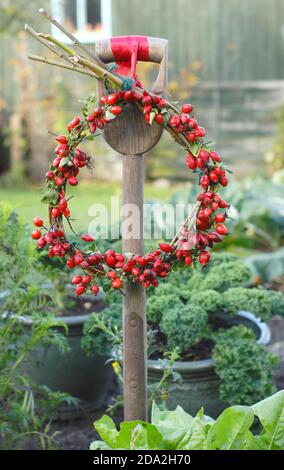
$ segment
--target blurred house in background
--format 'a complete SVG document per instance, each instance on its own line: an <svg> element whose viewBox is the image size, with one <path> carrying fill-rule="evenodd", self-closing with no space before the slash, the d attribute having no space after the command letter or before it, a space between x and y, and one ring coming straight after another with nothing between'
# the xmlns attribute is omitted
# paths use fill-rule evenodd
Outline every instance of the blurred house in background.
<svg viewBox="0 0 284 470"><path fill-rule="evenodd" d="M216 140L234 169L234 160L238 161L237 173L260 172L264 154L272 150L276 132L276 112L284 102L284 0L146 0L74 0L53 0L42 2L38 0L31 0L27 6L23 0L6 1L2 7L0 65L0 173L10 168L25 172L36 181L46 169L53 143L46 129L62 133L67 120L81 108L78 101L96 88L88 78L43 65L27 62L27 51L46 55L42 48L22 32L25 20L38 29L48 31L50 26L35 13L40 6L48 7L58 19L83 42L93 45L98 38L114 35L139 34L166 37L169 41L169 65L170 93L183 101L190 99L194 104L199 121L206 127L208 140ZM183 177L182 162L176 166L176 147L165 139L152 152L152 158L148 159L147 174L151 179L160 176L179 178ZM96 152L104 155L97 158L97 168L102 177L106 159L116 168L117 157L101 142ZM142 82L148 84L155 67L141 67ZM100 170L100 160L105 163Z"/></svg>

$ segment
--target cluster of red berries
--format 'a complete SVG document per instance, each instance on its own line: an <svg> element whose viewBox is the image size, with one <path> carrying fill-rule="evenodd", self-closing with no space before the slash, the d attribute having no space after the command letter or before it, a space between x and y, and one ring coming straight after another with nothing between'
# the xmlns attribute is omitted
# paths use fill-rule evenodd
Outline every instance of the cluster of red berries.
<svg viewBox="0 0 284 470"><path fill-rule="evenodd" d="M32 238L36 239L40 249L48 248L50 257L58 256L66 259L66 264L70 269L79 268L82 273L74 276L71 282L76 286L76 295L81 295L88 290L97 296L99 290L98 279L104 277L114 289L122 289L124 280L139 283L146 288L159 285L159 279L166 278L176 263L188 266L197 261L202 265L206 265L210 259L208 248L221 241L223 236L227 234L227 228L224 224L229 204L222 199L217 192L220 186L227 186L228 180L219 155L202 142L205 132L192 114L192 104L184 104L180 111L163 98L144 91L142 95L130 90L120 91L102 96L99 103L84 118L74 117L67 127L68 135L59 135L56 139L58 144L55 150L56 156L50 166L50 170L45 174L50 194L56 190L57 196L55 203L53 195L49 205L49 215L50 229L46 228L42 219L37 216L34 220L35 229L32 233ZM91 165L91 158L77 146L86 139L92 138L97 129L101 130L111 120L122 113L124 105L129 102L137 103L143 113L146 122L150 124L154 121L170 129L171 133L182 139L182 144L188 151L186 162L188 168L199 175L199 181L202 191L197 198L197 207L194 231L186 222L171 244L160 243L159 248L145 255L132 255L128 257L109 249L103 254L97 251L96 246L89 245L89 250L85 251L68 242L63 223L64 218L70 223L70 211L66 194L67 183L75 187L78 183L77 177L81 168ZM91 235L85 234L80 238L87 243L93 243L94 239Z"/></svg>

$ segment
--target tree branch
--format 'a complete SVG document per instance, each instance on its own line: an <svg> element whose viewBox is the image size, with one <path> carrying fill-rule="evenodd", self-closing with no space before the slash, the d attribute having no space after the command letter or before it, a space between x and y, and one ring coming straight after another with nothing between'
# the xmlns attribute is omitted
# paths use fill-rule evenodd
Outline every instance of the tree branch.
<svg viewBox="0 0 284 470"><path fill-rule="evenodd" d="M42 44L55 54L61 58L71 63L69 55L63 53L61 49L59 49L52 45L45 39L36 31L27 24L25 24L25 30L32 36Z"/></svg>
<svg viewBox="0 0 284 470"><path fill-rule="evenodd" d="M51 60L46 57L31 54L27 57L31 60L40 62L55 66L80 73L97 79L98 77L93 73L89 71L87 71L80 67L75 65L76 64L70 65L72 64L69 65L55 61Z"/></svg>
<svg viewBox="0 0 284 470"><path fill-rule="evenodd" d="M75 45L98 63L102 65L104 65L104 64L96 54L84 45L75 37L67 30L65 29L63 25L62 25L48 13L48 11L40 7L39 12L42 15L55 26L69 38Z"/></svg>

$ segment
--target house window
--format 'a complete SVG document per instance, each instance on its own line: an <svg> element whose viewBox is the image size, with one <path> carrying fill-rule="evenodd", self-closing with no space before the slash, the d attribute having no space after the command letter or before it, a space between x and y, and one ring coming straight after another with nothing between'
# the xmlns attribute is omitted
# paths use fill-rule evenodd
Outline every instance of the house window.
<svg viewBox="0 0 284 470"><path fill-rule="evenodd" d="M111 36L111 0L52 0L52 6L53 16L83 43L92 43L97 39ZM70 42L54 25L52 28L52 33L59 39L65 42Z"/></svg>

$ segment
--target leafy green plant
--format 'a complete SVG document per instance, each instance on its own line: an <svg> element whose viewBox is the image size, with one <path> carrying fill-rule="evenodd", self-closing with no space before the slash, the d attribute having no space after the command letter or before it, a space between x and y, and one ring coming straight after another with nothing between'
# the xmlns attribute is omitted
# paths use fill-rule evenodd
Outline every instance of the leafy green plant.
<svg viewBox="0 0 284 470"><path fill-rule="evenodd" d="M202 408L194 418L178 406L175 411L161 410L153 402L151 424L143 421L121 422L119 431L110 417L104 416L93 425L103 441L93 441L90 446L90 450L109 450L113 449L128 450L216 450L284 450L284 392L283 390L251 406L234 406L226 409L215 421L204 415ZM258 432L252 431L253 423L256 418L260 424Z"/></svg>
<svg viewBox="0 0 284 470"><path fill-rule="evenodd" d="M192 345L200 340L204 334L205 327L208 319L207 312L198 305L192 304L181 305L177 304L172 309L168 308L163 312L160 324L160 329L167 337L167 343L169 348L179 347L181 351L185 351Z"/></svg>
<svg viewBox="0 0 284 470"><path fill-rule="evenodd" d="M224 293L224 305L228 314L233 315L237 313L238 311L243 310L251 312L259 318L264 321L268 320L271 318L273 311L273 307L272 303L275 302L275 297L272 297L271 292L266 290L262 288L253 288L249 289L242 287L236 287L230 288Z"/></svg>
<svg viewBox="0 0 284 470"><path fill-rule="evenodd" d="M279 363L279 359L267 351L264 346L257 344L253 331L246 328L242 325L237 325L228 330L217 333L215 339L216 343L213 352L213 356L216 371L221 379L221 383L219 391L221 399L230 403L244 403L250 405L256 401L260 397L265 397L270 395L276 390L273 384L273 372Z"/></svg>
<svg viewBox="0 0 284 470"><path fill-rule="evenodd" d="M250 278L251 274L250 269L242 262L237 259L229 261L214 265L210 268L208 272L201 281L198 287L202 292L209 289L213 289L217 291L222 292L226 291L229 287L234 286L234 287L241 286L247 284Z"/></svg>
<svg viewBox="0 0 284 470"><path fill-rule="evenodd" d="M24 371L24 366L39 345L54 344L62 351L67 351L67 344L65 336L58 332L58 327L65 328L64 323L55 318L53 314L55 307L53 295L43 286L43 282L46 278L36 253L30 242L27 228L13 211L6 204L0 204L0 378L0 449L23 448L27 439L36 438L41 448L50 448L55 446L55 435L50 433L50 421L53 413L60 403L73 400L64 393L51 392L48 388L35 385Z"/></svg>
<svg viewBox="0 0 284 470"><path fill-rule="evenodd" d="M153 332L149 349L150 358L158 358L168 351L179 348L180 360L186 359L191 352L204 350L202 340L211 345L211 353L216 363L216 371L221 380L220 398L231 404L250 404L257 399L264 398L274 391L273 372L278 363L277 358L269 353L262 345L258 344L253 332L244 326L236 326L236 314L241 310L248 311L265 321L275 314L284 314L284 297L282 293L262 288L249 288L250 269L233 254L214 254L211 264L205 269L186 270L173 272L169 279L154 291L148 290L147 302L148 330ZM103 351L115 360L121 361L122 329L121 310L122 312L121 297L116 297L115 302L102 313L92 315L86 325L84 343L89 345L90 350Z"/></svg>
<svg viewBox="0 0 284 470"><path fill-rule="evenodd" d="M178 309L183 307L183 304L180 299L178 294L173 292L174 293L165 293L164 295L162 291L161 295L153 296L150 303L148 303L147 308L147 315L148 321L158 324L162 318L162 312L166 310Z"/></svg>
<svg viewBox="0 0 284 470"><path fill-rule="evenodd" d="M108 357L113 360L121 362L122 352L122 299L111 292L106 295L105 301L106 303L106 308L101 312L92 313L84 324L83 329L83 336L81 341L81 345L85 352L90 355L95 352L98 356L104 357Z"/></svg>

